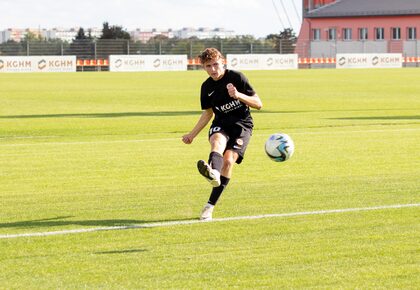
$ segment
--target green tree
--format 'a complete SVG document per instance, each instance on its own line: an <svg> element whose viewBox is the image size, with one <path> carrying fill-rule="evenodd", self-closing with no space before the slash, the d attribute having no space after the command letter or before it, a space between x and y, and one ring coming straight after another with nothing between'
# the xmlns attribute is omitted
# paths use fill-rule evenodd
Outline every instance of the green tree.
<svg viewBox="0 0 420 290"><path fill-rule="evenodd" d="M75 40L84 40L89 38L85 35L85 32L83 28L81 27L80 27L75 38Z"/></svg>
<svg viewBox="0 0 420 290"><path fill-rule="evenodd" d="M27 32L24 37L22 41L22 42L27 43L27 42L42 41L42 39L41 35L38 35L30 31L27 31Z"/></svg>
<svg viewBox="0 0 420 290"><path fill-rule="evenodd" d="M273 44L277 51L281 53L293 53L295 44L297 40L297 37L294 31L290 28L286 28L278 34L271 34L266 37L267 40L272 41Z"/></svg>
<svg viewBox="0 0 420 290"><path fill-rule="evenodd" d="M130 40L130 34L126 31L124 30L122 26L118 26L114 25L115 26L110 26L108 22L104 22L103 25L102 34L100 38L101 39L123 39Z"/></svg>

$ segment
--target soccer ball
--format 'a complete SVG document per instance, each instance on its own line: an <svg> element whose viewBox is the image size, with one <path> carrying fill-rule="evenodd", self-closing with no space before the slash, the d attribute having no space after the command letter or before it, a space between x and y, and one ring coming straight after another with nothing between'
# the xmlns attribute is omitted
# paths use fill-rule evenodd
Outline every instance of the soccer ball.
<svg viewBox="0 0 420 290"><path fill-rule="evenodd" d="M271 135L268 139L265 144L265 151L270 159L276 162L283 162L289 159L293 155L294 151L294 143L292 139L286 134L282 133L276 133Z"/></svg>

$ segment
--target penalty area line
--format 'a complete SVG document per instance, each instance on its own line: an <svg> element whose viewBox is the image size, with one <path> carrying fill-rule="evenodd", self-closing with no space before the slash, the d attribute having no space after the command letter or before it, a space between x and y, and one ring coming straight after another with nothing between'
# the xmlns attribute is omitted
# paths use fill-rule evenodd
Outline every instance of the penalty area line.
<svg viewBox="0 0 420 290"><path fill-rule="evenodd" d="M396 209L420 207L420 203L415 203L411 204L405 204L389 205L359 208L336 209L328 210L309 211L275 214L266 214L250 216L243 216L220 218L216 218L211 221L201 221L197 219L191 220L178 221L156 222L123 226L100 227L94 228L88 228L65 230L60 231L34 232L15 234L6 234L0 235L0 239L11 239L29 237L42 237L60 235L80 234L85 233L105 231L125 230L136 229L166 227L204 223L225 222L243 220L252 220L268 218L280 218L302 216L319 215L354 212L370 211L392 209Z"/></svg>

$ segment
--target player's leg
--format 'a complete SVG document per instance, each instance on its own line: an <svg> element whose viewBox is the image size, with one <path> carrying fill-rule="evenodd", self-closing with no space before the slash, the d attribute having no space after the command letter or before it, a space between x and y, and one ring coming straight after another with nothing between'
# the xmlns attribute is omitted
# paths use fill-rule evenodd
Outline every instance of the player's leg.
<svg viewBox="0 0 420 290"><path fill-rule="evenodd" d="M214 207L219 199L221 195L226 188L229 182L232 175L233 168L235 163L241 163L243 159L244 155L252 134L252 129L245 129L240 127L236 127L230 134L226 139L225 151L223 155L223 164L221 170L220 182L220 186L214 187L213 188L208 202L203 209L201 215L200 219L206 221L211 220Z"/></svg>
<svg viewBox="0 0 420 290"><path fill-rule="evenodd" d="M214 207L219 199L222 193L227 186L230 180L232 173L233 166L238 158L239 157L238 153L231 150L226 150L223 157L223 166L221 170L220 185L212 189L209 199L202 211L200 219L203 220L211 220Z"/></svg>
<svg viewBox="0 0 420 290"><path fill-rule="evenodd" d="M223 165L221 172L220 182L221 182L220 186L216 187L214 187L211 193L208 203L213 205L217 205L216 204L220 196L228 184L230 180L232 174L232 170L235 163L239 156L238 153L231 150L226 150L223 160L224 160Z"/></svg>
<svg viewBox="0 0 420 290"><path fill-rule="evenodd" d="M223 165L223 153L226 147L228 139L220 127L211 127L209 135L209 140L211 147L211 151L209 155L209 159L207 164L204 160L199 160L197 163L197 167L201 175L203 175L211 184L214 187L220 186L220 173L222 169Z"/></svg>
<svg viewBox="0 0 420 290"><path fill-rule="evenodd" d="M234 164L236 163L239 157L239 154L236 152L232 150L228 149L229 150L226 150L223 156L223 165L221 171L221 175L226 178L230 179L232 175L232 172Z"/></svg>

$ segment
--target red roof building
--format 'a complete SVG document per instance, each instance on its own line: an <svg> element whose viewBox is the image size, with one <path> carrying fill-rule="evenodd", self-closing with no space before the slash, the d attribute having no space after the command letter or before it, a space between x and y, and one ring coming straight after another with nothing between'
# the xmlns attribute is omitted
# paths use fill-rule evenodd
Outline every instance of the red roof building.
<svg viewBox="0 0 420 290"><path fill-rule="evenodd" d="M338 53L401 53L405 56L420 56L420 0L303 0L303 20L295 51L301 57L334 57Z"/></svg>

